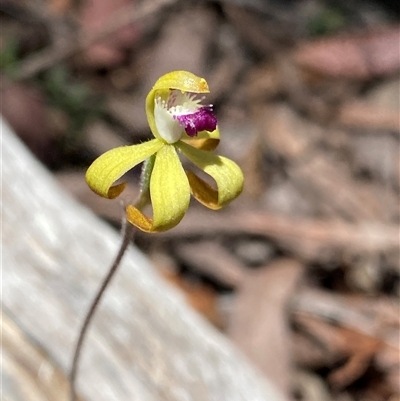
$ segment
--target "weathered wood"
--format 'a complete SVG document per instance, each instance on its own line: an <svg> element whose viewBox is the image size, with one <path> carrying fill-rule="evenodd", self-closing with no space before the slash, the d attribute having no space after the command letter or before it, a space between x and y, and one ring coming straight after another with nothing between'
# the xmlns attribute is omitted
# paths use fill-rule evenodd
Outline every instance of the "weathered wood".
<svg viewBox="0 0 400 401"><path fill-rule="evenodd" d="M24 401L66 400L65 385L61 385L60 374L67 372L78 330L93 294L116 252L120 241L118 234L62 191L53 178L29 153L13 135L8 126L2 122L2 260L3 310L8 336L2 345L8 362L3 365L3 394L6 400L20 400L17 394L21 386L36 386L40 391L21 391ZM283 399L226 339L185 305L182 297L159 277L143 254L132 246L96 315L84 348L78 388L83 400L108 401L278 401ZM40 358L60 370L55 374L44 374L45 370L41 363L30 363L30 376L36 380L24 381L19 375L23 375L24 346L40 351ZM18 346L12 341L19 329L22 336ZM39 356L31 354L36 362ZM17 326L12 328L7 321Z"/></svg>

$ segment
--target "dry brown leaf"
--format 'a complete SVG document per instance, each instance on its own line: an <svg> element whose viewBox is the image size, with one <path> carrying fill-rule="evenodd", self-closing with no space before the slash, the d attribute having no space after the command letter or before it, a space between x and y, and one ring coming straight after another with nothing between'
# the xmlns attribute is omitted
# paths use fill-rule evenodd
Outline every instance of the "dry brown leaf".
<svg viewBox="0 0 400 401"><path fill-rule="evenodd" d="M372 31L361 32L357 34L340 36L322 39L300 45L295 53L295 58L298 64L305 69L314 71L325 76L362 80L384 75L388 75L397 72L400 66L399 47L400 34L399 27L389 27L389 28Z"/></svg>
<svg viewBox="0 0 400 401"><path fill-rule="evenodd" d="M399 238L398 240L399 227L395 224L383 224L375 222L364 222L357 225L336 220L325 220L297 219L260 211L230 209L218 213L202 212L197 209L190 209L183 220L174 230L159 234L158 238L194 237L200 235L244 233L267 236L277 242L280 246L293 252L301 258L324 260L324 252L334 252L336 257L342 252L350 254L357 254L361 252L383 252L398 249Z"/></svg>
<svg viewBox="0 0 400 401"><path fill-rule="evenodd" d="M233 340L262 370L266 376L276 383L289 400L290 394L292 361L289 351L290 338L287 311L287 307L293 291L301 276L303 271L302 265L293 259L281 259L253 272L249 272L239 290L232 315L228 333Z"/></svg>
<svg viewBox="0 0 400 401"><path fill-rule="evenodd" d="M372 359L383 344L380 339L372 337L345 327L338 327L337 330L343 338L343 342L347 351L351 355L344 365L330 373L327 380L336 388L343 389L361 377L371 364Z"/></svg>
<svg viewBox="0 0 400 401"><path fill-rule="evenodd" d="M399 111L374 107L365 102L359 101L352 101L354 102L344 104L339 111L338 118L338 123L351 127L367 129L370 131L379 132L379 130L390 130L400 134L400 122Z"/></svg>

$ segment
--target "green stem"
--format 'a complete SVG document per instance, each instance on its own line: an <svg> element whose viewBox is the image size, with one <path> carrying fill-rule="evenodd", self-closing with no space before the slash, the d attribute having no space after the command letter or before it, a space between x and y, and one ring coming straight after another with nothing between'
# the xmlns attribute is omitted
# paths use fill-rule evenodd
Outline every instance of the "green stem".
<svg viewBox="0 0 400 401"><path fill-rule="evenodd" d="M155 154L144 161L141 173L140 184L140 191L139 198L135 205L141 211L146 205L150 203L150 180L151 174L153 170L155 161Z"/></svg>
<svg viewBox="0 0 400 401"><path fill-rule="evenodd" d="M117 270L126 251L133 238L135 230L133 225L125 221L123 229L122 241L116 257L111 266L107 274L103 280L92 302L91 303L80 329L78 338L75 347L69 376L70 384L70 401L77 401L76 388L76 382L78 371L81 353L85 338L94 314L97 309L100 302L105 291L108 287ZM143 208L150 202L149 189L150 178L154 163L155 157L152 156L143 163L140 185L140 192L139 197L135 205L139 209Z"/></svg>

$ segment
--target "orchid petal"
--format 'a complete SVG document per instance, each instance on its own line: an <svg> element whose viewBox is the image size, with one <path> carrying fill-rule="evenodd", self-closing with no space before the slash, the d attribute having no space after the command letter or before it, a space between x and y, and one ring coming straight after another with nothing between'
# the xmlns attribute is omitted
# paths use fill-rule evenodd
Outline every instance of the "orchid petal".
<svg viewBox="0 0 400 401"><path fill-rule="evenodd" d="M218 209L224 206L234 199L242 192L244 179L243 174L238 165L229 159L203 150L197 149L180 141L176 145L185 155L190 160L197 166L212 177L215 181L217 185L218 191L215 190L209 185L192 173L187 174L191 186L191 190L193 195L199 202L212 209Z"/></svg>
<svg viewBox="0 0 400 401"><path fill-rule="evenodd" d="M199 177L194 173L190 171L186 172L191 190L192 195L201 203L207 207L213 210L217 210L221 208L218 202L218 191L213 188L207 183Z"/></svg>
<svg viewBox="0 0 400 401"><path fill-rule="evenodd" d="M149 218L138 209L132 205L128 205L126 208L126 215L127 221L141 230L145 232L154 232L152 228L153 228L153 222L152 218Z"/></svg>
<svg viewBox="0 0 400 401"><path fill-rule="evenodd" d="M86 173L86 180L90 188L96 193L103 197L111 199L116 197L122 192L126 185L125 183L112 186L112 184L125 174L129 170L155 153L165 144L157 138L141 144L120 147L110 150L99 157L91 164Z"/></svg>

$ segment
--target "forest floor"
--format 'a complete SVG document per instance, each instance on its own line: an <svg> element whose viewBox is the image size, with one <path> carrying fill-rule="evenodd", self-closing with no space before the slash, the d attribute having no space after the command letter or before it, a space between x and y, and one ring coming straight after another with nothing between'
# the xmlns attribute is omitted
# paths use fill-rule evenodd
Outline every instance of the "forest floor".
<svg viewBox="0 0 400 401"><path fill-rule="evenodd" d="M180 226L161 235L138 234L136 241L164 277L185 293L188 303L226 335L281 389L288 399L308 401L400 401L399 320L400 277L399 256L399 180L400 100L399 10L396 2L306 0L281 2L272 0L207 1L57 0L10 0L0 2L1 42L2 113L20 137L72 195L118 228L124 213L120 200L102 200L88 189L84 179L85 169L98 155L113 147L142 142L150 137L144 107L146 94L161 74L183 68L207 79L211 90L208 101L214 105L222 135L218 152L237 161L245 173L245 187L242 196L220 212L209 211L194 202ZM120 198L126 203L138 193L138 171L128 175L129 187Z"/></svg>

